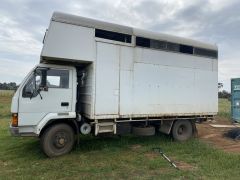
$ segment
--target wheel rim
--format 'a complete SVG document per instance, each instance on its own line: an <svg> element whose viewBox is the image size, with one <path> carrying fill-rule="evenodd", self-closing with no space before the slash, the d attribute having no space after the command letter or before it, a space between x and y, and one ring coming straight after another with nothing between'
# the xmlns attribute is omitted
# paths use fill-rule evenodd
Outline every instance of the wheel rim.
<svg viewBox="0 0 240 180"><path fill-rule="evenodd" d="M68 138L66 133L62 131L58 132L57 132L53 138L53 146L58 149L62 149L63 148L67 145L68 141Z"/></svg>
<svg viewBox="0 0 240 180"><path fill-rule="evenodd" d="M186 133L186 129L187 129L184 125L180 125L177 131L178 135L184 135Z"/></svg>

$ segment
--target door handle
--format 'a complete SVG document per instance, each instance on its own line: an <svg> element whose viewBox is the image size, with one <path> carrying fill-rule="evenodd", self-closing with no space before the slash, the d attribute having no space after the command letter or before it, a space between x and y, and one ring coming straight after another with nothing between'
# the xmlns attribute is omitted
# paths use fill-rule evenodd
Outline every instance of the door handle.
<svg viewBox="0 0 240 180"><path fill-rule="evenodd" d="M67 102L61 102L61 106L69 106L69 103Z"/></svg>

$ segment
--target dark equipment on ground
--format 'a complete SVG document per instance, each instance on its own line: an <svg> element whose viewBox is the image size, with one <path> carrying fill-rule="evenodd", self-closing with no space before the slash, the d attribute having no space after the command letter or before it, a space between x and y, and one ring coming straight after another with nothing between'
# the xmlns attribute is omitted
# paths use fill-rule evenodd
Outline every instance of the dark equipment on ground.
<svg viewBox="0 0 240 180"><path fill-rule="evenodd" d="M232 129L225 133L224 136L235 140L240 140L240 128L235 128L233 129Z"/></svg>
<svg viewBox="0 0 240 180"><path fill-rule="evenodd" d="M153 148L151 149L155 152L159 152L163 158L167 160L172 166L178 170L179 170L179 169L175 163L166 156L161 148L157 147L158 148Z"/></svg>

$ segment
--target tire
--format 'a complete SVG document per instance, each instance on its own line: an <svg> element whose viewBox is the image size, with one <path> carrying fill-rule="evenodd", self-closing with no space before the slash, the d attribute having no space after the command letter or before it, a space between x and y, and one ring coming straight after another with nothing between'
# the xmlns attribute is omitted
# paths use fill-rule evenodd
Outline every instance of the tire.
<svg viewBox="0 0 240 180"><path fill-rule="evenodd" d="M132 128L132 132L134 135L141 136L151 136L155 135L155 127L151 126L145 127L137 127L133 126Z"/></svg>
<svg viewBox="0 0 240 180"><path fill-rule="evenodd" d="M69 153L72 149L74 145L75 141L74 131L73 130L69 125L65 124L58 124L51 126L47 129L46 130L41 137L40 141L43 152L49 157L54 157L63 155Z"/></svg>
<svg viewBox="0 0 240 180"><path fill-rule="evenodd" d="M188 120L178 120L173 124L172 131L172 135L175 140L180 141L185 141L189 139L193 136L193 130L192 123Z"/></svg>

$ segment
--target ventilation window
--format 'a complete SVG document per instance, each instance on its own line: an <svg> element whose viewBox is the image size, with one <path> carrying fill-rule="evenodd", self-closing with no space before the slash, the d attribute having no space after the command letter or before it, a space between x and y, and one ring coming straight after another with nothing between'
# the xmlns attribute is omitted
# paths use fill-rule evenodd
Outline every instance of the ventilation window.
<svg viewBox="0 0 240 180"><path fill-rule="evenodd" d="M144 47L149 48L163 50L171 51L172 52L179 52L185 54L192 54L207 57L213 58L217 58L218 56L218 52L214 50L205 49L201 48L195 48L192 46L191 46L180 44L169 42L157 40L145 38L143 37L136 37L136 46Z"/></svg>
<svg viewBox="0 0 240 180"><path fill-rule="evenodd" d="M218 56L218 52L214 50L211 50L199 48L195 48L194 50L194 54L201 56L213 58L216 58L217 60Z"/></svg>
<svg viewBox="0 0 240 180"><path fill-rule="evenodd" d="M168 42L167 45L167 50L177 52L179 52L180 48L179 44L173 43Z"/></svg>
<svg viewBox="0 0 240 180"><path fill-rule="evenodd" d="M150 48L150 39L145 38L141 37L136 37L136 44L137 46L146 47Z"/></svg>
<svg viewBox="0 0 240 180"><path fill-rule="evenodd" d="M95 37L97 37L107 39L121 42L130 43L131 43L131 35L114 32L104 30L96 29L95 30Z"/></svg>
<svg viewBox="0 0 240 180"><path fill-rule="evenodd" d="M161 49L166 50L167 46L167 43L163 41L153 40L151 38L150 43L150 48L157 49Z"/></svg>
<svg viewBox="0 0 240 180"><path fill-rule="evenodd" d="M180 45L180 52L182 53L189 54L193 54L193 47L191 46L184 45Z"/></svg>

